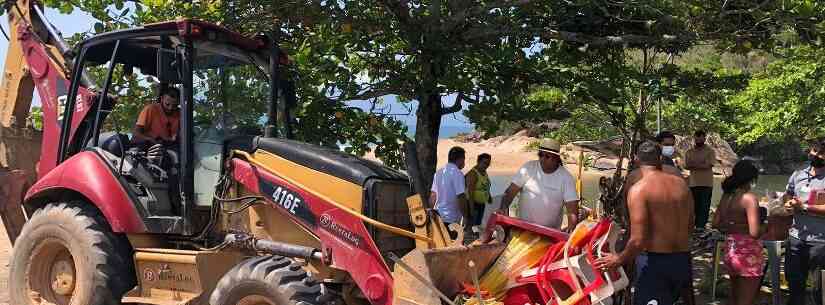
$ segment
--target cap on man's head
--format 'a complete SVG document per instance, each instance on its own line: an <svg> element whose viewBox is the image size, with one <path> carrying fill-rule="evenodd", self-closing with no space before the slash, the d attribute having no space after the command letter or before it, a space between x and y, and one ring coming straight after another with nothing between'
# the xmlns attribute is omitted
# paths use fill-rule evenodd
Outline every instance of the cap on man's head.
<svg viewBox="0 0 825 305"><path fill-rule="evenodd" d="M547 152L559 155L560 153L561 146L559 142L553 139L544 139L540 142L538 150L543 152Z"/></svg>
<svg viewBox="0 0 825 305"><path fill-rule="evenodd" d="M647 140L641 143L638 148L636 156L639 162L646 165L657 165L661 162L660 158L661 154L661 150L658 144L652 141Z"/></svg>

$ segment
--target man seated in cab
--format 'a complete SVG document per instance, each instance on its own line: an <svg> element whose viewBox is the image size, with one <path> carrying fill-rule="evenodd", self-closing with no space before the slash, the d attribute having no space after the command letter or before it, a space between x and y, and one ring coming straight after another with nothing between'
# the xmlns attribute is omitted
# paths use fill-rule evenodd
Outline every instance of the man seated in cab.
<svg viewBox="0 0 825 305"><path fill-rule="evenodd" d="M177 88L171 87L165 87L161 91L159 102L146 105L141 112L135 125L132 142L137 145L150 146L157 144L167 143L176 141L180 123L180 119L179 102L180 92Z"/></svg>

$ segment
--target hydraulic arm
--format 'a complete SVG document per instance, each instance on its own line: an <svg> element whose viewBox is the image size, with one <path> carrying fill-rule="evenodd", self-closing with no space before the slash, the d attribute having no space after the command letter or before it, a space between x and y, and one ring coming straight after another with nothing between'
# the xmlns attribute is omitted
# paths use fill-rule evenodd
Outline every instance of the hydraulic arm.
<svg viewBox="0 0 825 305"><path fill-rule="evenodd" d="M3 3L7 12L9 24L8 35L8 48L0 88L0 213L11 241L15 241L25 220L20 204L28 186L56 166L58 155L58 140L60 136L62 104L65 100L69 84L71 51L57 29L47 21L39 3L32 0L16 0ZM42 118L42 128L36 130L30 114L35 87L40 98ZM88 103L78 103L77 111L88 111ZM78 94L86 96L91 93L82 87ZM88 78L83 77L84 85L89 86Z"/></svg>

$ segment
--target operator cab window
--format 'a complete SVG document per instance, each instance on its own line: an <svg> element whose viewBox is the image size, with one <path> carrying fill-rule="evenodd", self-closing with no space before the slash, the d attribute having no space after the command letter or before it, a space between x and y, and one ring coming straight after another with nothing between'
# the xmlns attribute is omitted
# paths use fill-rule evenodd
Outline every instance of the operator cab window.
<svg viewBox="0 0 825 305"><path fill-rule="evenodd" d="M252 138L262 133L263 120L270 91L268 77L264 70L268 64L268 58L261 54L244 51L229 45L203 41L195 42L196 55L193 65L194 133L194 200L197 206L208 206L212 204L215 184L220 180L222 162L229 151L237 146L251 146Z"/></svg>
<svg viewBox="0 0 825 305"><path fill-rule="evenodd" d="M181 116L178 106L182 100L180 94L180 54L175 46L177 42L174 37L150 36L137 39L126 39L94 45L86 49L83 64L96 83L95 87L99 97L104 90L107 96L103 103L96 101L93 107L100 109L88 117L83 139L84 146L99 153L111 166L137 200L141 212L147 216L180 216L181 200L179 195L180 163L178 136ZM138 124L143 125L141 132L151 137L152 142L135 135ZM99 130L96 142L95 126Z"/></svg>

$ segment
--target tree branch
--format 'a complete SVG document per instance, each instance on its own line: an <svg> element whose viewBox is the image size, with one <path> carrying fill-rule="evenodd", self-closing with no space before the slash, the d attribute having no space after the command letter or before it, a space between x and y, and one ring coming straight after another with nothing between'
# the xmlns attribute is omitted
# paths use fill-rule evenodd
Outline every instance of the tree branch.
<svg viewBox="0 0 825 305"><path fill-rule="evenodd" d="M669 44L678 42L691 41L696 40L692 37L672 35L650 36L632 34L616 36L592 36L580 33L554 30L550 30L540 34L541 38L556 40L561 40L571 42L575 42L597 47L603 46L620 45L646 45Z"/></svg>
<svg viewBox="0 0 825 305"><path fill-rule="evenodd" d="M395 94L395 93L389 90L366 90L359 94L349 95L345 95L347 96L342 95L335 97L328 97L327 100L335 102L340 102L358 100L366 100L375 99L383 96Z"/></svg>
<svg viewBox="0 0 825 305"><path fill-rule="evenodd" d="M410 16L408 10L406 10L408 0L395 1L384 0L379 1L393 14L402 26L406 29L410 24ZM396 3L390 3L394 2Z"/></svg>
<svg viewBox="0 0 825 305"><path fill-rule="evenodd" d="M526 32L534 34L544 39L580 43L592 47L633 45L642 45L646 46L657 45L666 45L676 43L689 42L696 41L696 35L678 35L666 34L659 36L652 36L632 34L613 36L593 36L582 33L556 30L550 29L530 29L515 31L510 31L499 28L486 27L484 28L474 28L468 29L462 39L467 42L480 41L485 42L492 38L512 35Z"/></svg>
<svg viewBox="0 0 825 305"><path fill-rule="evenodd" d="M449 107L443 108L442 107L441 114L444 115L451 114L460 111L462 108L462 102L465 98L465 96L463 92L459 92L457 96L453 105Z"/></svg>
<svg viewBox="0 0 825 305"><path fill-rule="evenodd" d="M442 29L445 33L456 29L461 26L465 25L469 21L488 13L494 9L509 7L523 6L532 3L534 0L519 0L515 1L511 0L504 0L490 3L482 7L475 6L471 7L466 7L464 10L453 15L442 25Z"/></svg>
<svg viewBox="0 0 825 305"><path fill-rule="evenodd" d="M771 0L766 0L754 7L746 9L729 10L723 10L720 14L720 17L725 17L730 15L739 14L747 14L755 12L755 11L760 9L764 6L771 2L775 2ZM727 2L724 3L727 4ZM724 9L724 5L723 8Z"/></svg>

